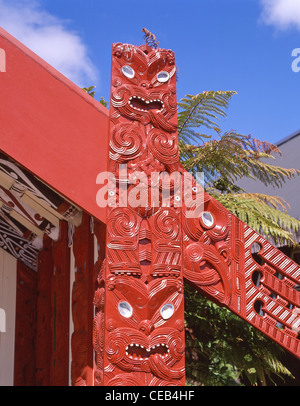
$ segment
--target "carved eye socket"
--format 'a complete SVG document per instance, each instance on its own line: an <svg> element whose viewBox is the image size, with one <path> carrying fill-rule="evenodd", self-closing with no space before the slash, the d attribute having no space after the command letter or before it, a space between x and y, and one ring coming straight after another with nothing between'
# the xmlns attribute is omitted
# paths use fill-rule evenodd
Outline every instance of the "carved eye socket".
<svg viewBox="0 0 300 406"><path fill-rule="evenodd" d="M163 319L167 320L167 319L171 318L174 313L174 306L170 303L168 303L163 306L162 307L160 312Z"/></svg>
<svg viewBox="0 0 300 406"><path fill-rule="evenodd" d="M126 77L131 79L135 76L135 72L130 66L126 65L122 67L122 72Z"/></svg>
<svg viewBox="0 0 300 406"><path fill-rule="evenodd" d="M120 302L118 305L118 310L121 315L126 318L128 318L132 316L133 311L131 305L127 302Z"/></svg>
<svg viewBox="0 0 300 406"><path fill-rule="evenodd" d="M162 71L157 74L157 80L162 83L164 83L168 81L170 77L168 72L164 71Z"/></svg>

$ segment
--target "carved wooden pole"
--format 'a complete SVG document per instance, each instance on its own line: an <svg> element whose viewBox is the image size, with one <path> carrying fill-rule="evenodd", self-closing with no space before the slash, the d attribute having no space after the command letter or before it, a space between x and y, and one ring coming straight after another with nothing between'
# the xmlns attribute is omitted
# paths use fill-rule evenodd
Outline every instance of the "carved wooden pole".
<svg viewBox="0 0 300 406"><path fill-rule="evenodd" d="M184 313L183 300L181 208L174 205L178 186L174 181L168 207L162 207L166 199L163 192L164 187L162 174L169 175L178 168L176 77L176 69L173 52L169 50L155 50L145 45L138 47L125 44L114 44L113 49L108 171L112 174L108 192L109 204L107 218L106 261L98 280L99 286L94 300L98 311L95 320L96 327L94 340L97 357L96 382L103 385L164 385L184 383ZM150 177L153 172L158 176Z"/></svg>

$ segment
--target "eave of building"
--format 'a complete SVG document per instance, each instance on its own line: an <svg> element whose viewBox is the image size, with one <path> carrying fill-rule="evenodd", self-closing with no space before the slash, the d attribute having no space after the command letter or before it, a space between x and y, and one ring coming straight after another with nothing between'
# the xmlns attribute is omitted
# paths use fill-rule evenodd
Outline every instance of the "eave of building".
<svg viewBox="0 0 300 406"><path fill-rule="evenodd" d="M286 143L290 141L294 138L300 136L300 130L294 132L293 133L277 142L276 145L279 147Z"/></svg>
<svg viewBox="0 0 300 406"><path fill-rule="evenodd" d="M96 194L99 187L96 183L97 175L101 172L106 171L108 151L107 138L109 118L109 112L106 108L48 64L0 27L0 48L4 50L6 61L6 71L0 73L0 100L1 104L0 115L0 149L4 155L39 180L43 185L81 209L103 222L106 220L106 209L98 206L96 202Z"/></svg>

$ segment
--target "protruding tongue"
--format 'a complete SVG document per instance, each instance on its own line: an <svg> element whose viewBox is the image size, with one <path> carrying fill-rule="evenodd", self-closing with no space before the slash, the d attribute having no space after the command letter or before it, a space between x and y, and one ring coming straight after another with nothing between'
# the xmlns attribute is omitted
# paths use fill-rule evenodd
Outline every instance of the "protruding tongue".
<svg viewBox="0 0 300 406"><path fill-rule="evenodd" d="M173 379L181 379L184 375L185 372L183 368L175 370L176 369L172 369L166 364L161 356L157 354L153 354L155 355L151 355L149 359L149 363L150 369L153 374L154 375L166 380Z"/></svg>

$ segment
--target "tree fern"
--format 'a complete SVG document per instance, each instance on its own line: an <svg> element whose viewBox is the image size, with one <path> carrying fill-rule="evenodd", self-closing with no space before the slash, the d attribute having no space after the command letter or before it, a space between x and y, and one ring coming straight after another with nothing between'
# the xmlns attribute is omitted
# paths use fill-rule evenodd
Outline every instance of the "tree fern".
<svg viewBox="0 0 300 406"><path fill-rule="evenodd" d="M272 237L273 242L282 244L283 245L295 245L295 234L300 230L300 221L286 213L288 205L282 198L262 194L252 193L240 193L236 194L232 193L223 194L215 193L215 191L210 191L210 194L213 196L229 210L247 224L259 233L268 238Z"/></svg>
<svg viewBox="0 0 300 406"><path fill-rule="evenodd" d="M198 128L203 127L214 130L215 134L220 132L219 122L220 118L226 116L226 109L228 108L229 102L232 97L237 92L231 91L206 91L195 95L186 95L178 104L178 133L179 141L182 141L186 144L198 143L204 139L210 137L204 134L196 132Z"/></svg>

